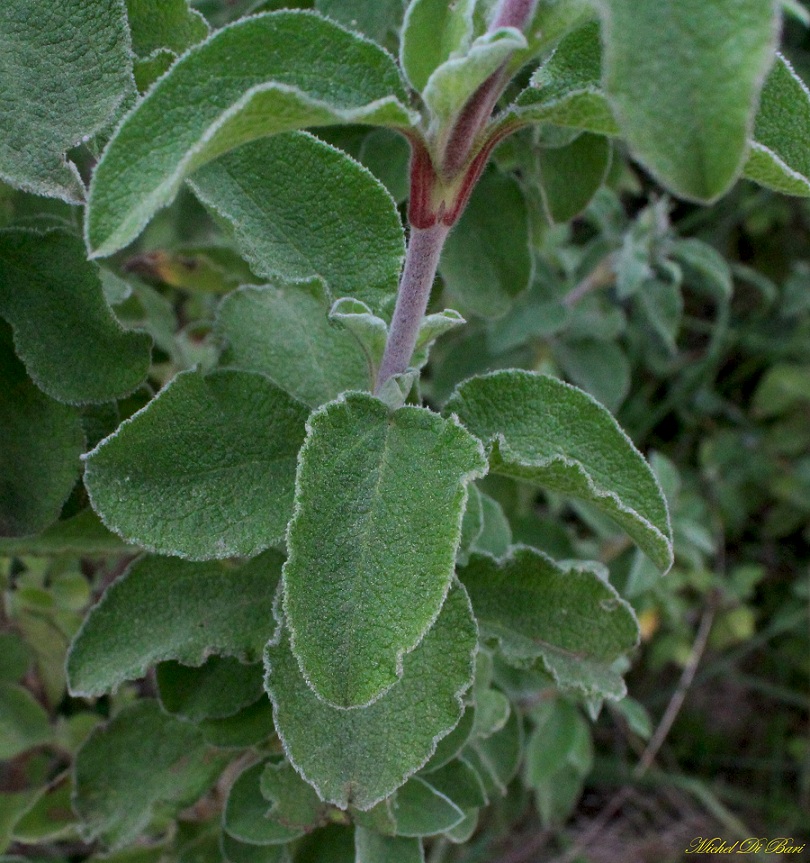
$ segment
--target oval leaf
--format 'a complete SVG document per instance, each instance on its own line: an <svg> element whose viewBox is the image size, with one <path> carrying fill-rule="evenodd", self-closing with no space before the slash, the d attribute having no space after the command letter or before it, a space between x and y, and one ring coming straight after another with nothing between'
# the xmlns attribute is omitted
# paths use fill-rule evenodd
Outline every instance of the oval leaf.
<svg viewBox="0 0 810 863"><path fill-rule="evenodd" d="M204 376L197 371L181 372L158 396L88 454L85 481L93 506L107 526L126 539L152 551L198 560L254 555L282 540L292 509L296 458L305 434L306 408L259 373L223 370Z"/></svg>
<svg viewBox="0 0 810 863"><path fill-rule="evenodd" d="M397 681L402 672L402 656L414 648L435 619L450 585L469 481L486 468L480 444L454 421L447 421L425 409L407 406L391 414L383 403L370 396L349 393L344 400L328 404L310 417L307 440L301 451L296 484L296 509L288 534L289 558L284 568L284 603L294 650L306 678L320 698L343 708L368 704Z"/></svg>
<svg viewBox="0 0 810 863"><path fill-rule="evenodd" d="M621 526L660 569L668 570L672 563L671 527L666 502L653 472L608 411L584 392L553 378L517 370L507 370L468 380L460 385L447 404L446 411L456 414L469 429L489 445L491 469L498 473L535 482L551 490L587 501L609 515Z"/></svg>
<svg viewBox="0 0 810 863"><path fill-rule="evenodd" d="M250 17L217 31L210 39L186 53L124 120L105 151L94 174L86 218L86 239L93 256L107 256L132 241L154 213L172 200L184 178L210 160L254 139L306 127L342 123L364 123L408 127L413 123L399 73L392 58L377 45L311 12L286 11Z"/></svg>

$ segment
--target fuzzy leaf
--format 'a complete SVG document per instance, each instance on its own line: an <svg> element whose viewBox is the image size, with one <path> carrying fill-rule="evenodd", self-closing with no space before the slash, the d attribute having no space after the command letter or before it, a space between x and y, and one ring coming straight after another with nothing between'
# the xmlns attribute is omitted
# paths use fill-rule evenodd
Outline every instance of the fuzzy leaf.
<svg viewBox="0 0 810 863"><path fill-rule="evenodd" d="M517 773L522 759L524 735L522 722L517 711L512 711L506 725L498 732L484 739L473 740L463 752L463 756L480 777L486 794L491 800L497 795L505 796L509 784Z"/></svg>
<svg viewBox="0 0 810 863"><path fill-rule="evenodd" d="M661 570L668 570L672 562L671 531L666 503L655 476L641 455L607 410L583 392L554 378L516 370L507 370L468 380L459 386L445 408L449 414L455 412L466 426L489 445L491 469L498 473L534 482L552 490L584 500L606 513L618 523Z"/></svg>
<svg viewBox="0 0 810 863"><path fill-rule="evenodd" d="M760 90L772 61L778 26L778 5L770 0L718 0L710 5L700 0L647 4L631 0L606 0L604 28L605 50L605 88L623 133L636 157L666 186L682 197L710 202L725 192L739 176L744 163Z"/></svg>
<svg viewBox="0 0 810 863"><path fill-rule="evenodd" d="M11 344L11 335L6 326L0 322L0 441L0 537L15 537L38 533L56 520L79 475L79 458L84 448L84 434L79 414L75 408L58 403L41 392L27 377L23 366L14 354ZM0 540L0 554L4 551L4 540Z"/></svg>
<svg viewBox="0 0 810 863"><path fill-rule="evenodd" d="M175 812L193 802L208 788L223 768L227 757L207 749L200 733L194 726L162 713L156 701L145 700L123 709L105 726L94 731L77 755L74 767L74 809L83 821L82 834L89 841L99 839L114 848L131 843L148 824L157 805L164 811L170 806Z"/></svg>
<svg viewBox="0 0 810 863"><path fill-rule="evenodd" d="M355 826L355 833L356 863L424 863L424 854L421 841L417 838L391 837L382 835L374 831L366 829L360 826Z"/></svg>
<svg viewBox="0 0 810 863"><path fill-rule="evenodd" d="M546 122L565 127L580 129L603 135L616 135L618 129L612 110L601 88L602 56L599 26L595 22L586 25L565 37L550 58L536 70L530 83L506 113L505 119L521 123Z"/></svg>
<svg viewBox="0 0 810 863"><path fill-rule="evenodd" d="M239 711L255 703L264 694L261 667L255 663L245 664L231 656L210 656L201 666L195 667L182 664L172 660L160 663L156 669L156 679L161 706L168 712L196 723L208 719L221 719L236 715Z"/></svg>
<svg viewBox="0 0 810 863"><path fill-rule="evenodd" d="M376 380L379 367L384 351L388 335L388 327L386 321L373 313L370 307L358 300L350 298L341 298L335 302L329 313L329 319L347 330L362 350L372 379Z"/></svg>
<svg viewBox="0 0 810 863"><path fill-rule="evenodd" d="M464 589L452 588L438 618L417 648L403 658L402 677L379 699L364 709L348 710L332 707L319 699L306 684L290 647L286 626L279 643L269 645L266 654L267 675L266 685L274 705L275 724L289 759L306 780L315 787L322 799L345 809L349 804L366 811L399 787L430 758L438 742L456 727L462 712L461 697L472 681L472 663L477 641L476 628Z"/></svg>
<svg viewBox="0 0 810 863"><path fill-rule="evenodd" d="M241 288L224 299L217 314L217 332L226 345L220 361L223 365L264 373L279 386L306 404L316 407L346 391L368 389L370 384L368 363L354 336L329 322L329 305L322 282L315 280L304 284Z"/></svg>
<svg viewBox="0 0 810 863"><path fill-rule="evenodd" d="M221 838L221 847L224 863L291 863L288 847L284 845L266 845L260 846L253 844L241 842L223 831Z"/></svg>
<svg viewBox="0 0 810 863"><path fill-rule="evenodd" d="M459 574L469 593L484 638L498 642L508 661L526 664L538 658L562 688L576 690L589 696L596 695L618 699L625 695L621 678L609 667L616 659L632 649L638 642L638 625L631 608L610 585L586 568L562 568L541 552L527 548L518 548L500 563L487 556L474 556Z"/></svg>
<svg viewBox="0 0 810 863"><path fill-rule="evenodd" d="M38 535L16 538L0 537L0 556L20 556L49 557L53 555L69 554L78 557L103 557L120 555L134 550L105 528L91 509L87 508L71 518L54 523ZM77 434L75 451L72 457L75 466L72 472L70 485L65 482L64 494L67 495L78 473L78 455L82 450L82 436ZM26 449L30 451L32 444L29 424L26 439ZM52 448L57 437L50 435L48 451ZM76 427L81 428L78 416L75 420ZM26 479L27 487L32 487Z"/></svg>
<svg viewBox="0 0 810 863"><path fill-rule="evenodd" d="M475 723L475 709L468 704L461 719L452 732L442 739L438 744L435 751L423 769L424 774L441 768L458 756L470 737Z"/></svg>
<svg viewBox="0 0 810 863"><path fill-rule="evenodd" d="M305 127L341 123L364 123L408 127L413 123L402 83L393 59L377 46L310 12L286 11L245 18L216 32L210 39L186 53L130 113L113 137L95 171L85 223L88 245L94 256L109 255L132 241L155 212L171 202L184 178L207 162L253 139Z"/></svg>
<svg viewBox="0 0 810 863"><path fill-rule="evenodd" d="M237 244L254 271L263 278L277 276L294 281L319 276L326 284L333 298L351 294L377 308L396 291L399 273L405 251L403 231L395 203L385 188L368 170L342 152L306 133L291 133L245 145L197 172L190 184L199 198L216 214L232 226Z"/></svg>
<svg viewBox="0 0 810 863"><path fill-rule="evenodd" d="M525 48L527 43L522 34L514 28L506 27L485 34L475 39L466 51L459 56L452 56L432 72L422 92L422 97L431 114L431 120L437 130L445 131L462 110L469 99L484 82L499 69L515 51Z"/></svg>
<svg viewBox="0 0 810 863"><path fill-rule="evenodd" d="M463 819L464 813L455 802L436 790L430 782L433 778L432 773L427 780L417 776L413 777L395 793L391 806L391 811L396 827L397 836L414 837L434 835L451 829Z"/></svg>
<svg viewBox="0 0 810 863"><path fill-rule="evenodd" d="M569 221L583 211L605 180L611 163L611 145L604 136L583 133L566 147L543 149L538 158L538 174L543 202L551 222L562 223Z"/></svg>
<svg viewBox="0 0 810 863"><path fill-rule="evenodd" d="M223 370L204 376L197 371L181 372L154 400L128 420L86 456L85 481L93 506L107 526L130 541L153 551L199 560L235 556L250 557L282 540L292 509L296 457L305 433L306 408L259 373Z"/></svg>
<svg viewBox="0 0 810 863"><path fill-rule="evenodd" d="M524 28L527 41L526 48L516 52L508 61L508 69L511 77L523 66L547 51L552 46L560 41L566 34L582 25L595 14L591 0L566 0L562 3L557 0L539 0L531 20Z"/></svg>
<svg viewBox="0 0 810 863"><path fill-rule="evenodd" d="M0 109L0 179L26 191L80 204L86 192L76 167L66 159L65 152L87 139L109 122L126 97L134 91L129 54L127 26L122 3L118 0L5 0L0 6L0 78L3 82L4 97Z"/></svg>
<svg viewBox="0 0 810 863"><path fill-rule="evenodd" d="M322 802L313 788L302 779L288 761L277 762L270 761L265 766L260 779L260 787L262 795L271 805L267 816L287 827L309 831L323 825L328 807Z"/></svg>
<svg viewBox="0 0 810 863"><path fill-rule="evenodd" d="M810 154L807 147L807 131L810 126L810 91L784 56L777 55L777 59L763 87L754 129L754 138L743 175L762 185L786 194L810 196Z"/></svg>
<svg viewBox="0 0 810 863"><path fill-rule="evenodd" d="M467 810L484 806L488 803L481 781L476 772L462 757L450 762L443 767L431 772L426 778L432 789L445 797L461 810Z"/></svg>
<svg viewBox="0 0 810 863"><path fill-rule="evenodd" d="M397 30L402 17L402 0L376 0L372 4L365 0L315 0L314 8L318 11L354 31L358 31L379 42L384 44L387 36Z"/></svg>
<svg viewBox="0 0 810 863"><path fill-rule="evenodd" d="M237 569L231 569L217 563L195 564L171 559L148 557L136 561L124 576L110 586L98 604L91 610L73 641L67 660L67 667L71 693L90 698L113 690L123 682L141 677L149 667L161 661L174 660L189 665L200 665L211 652L233 656L255 662L273 631L272 606L282 560L278 552L270 551Z"/></svg>
<svg viewBox="0 0 810 863"><path fill-rule="evenodd" d="M268 698L264 697L233 716L217 719L204 720L198 725L207 743L217 748L232 749L242 749L265 744L274 733L272 714L272 707Z"/></svg>
<svg viewBox="0 0 810 863"><path fill-rule="evenodd" d="M488 495L480 493L482 513L482 530L471 546L471 550L485 552L497 558L506 553L512 541L511 526L500 504Z"/></svg>
<svg viewBox="0 0 810 863"><path fill-rule="evenodd" d="M261 789L261 781L265 768L265 763L258 763L248 768L241 773L231 788L223 817L223 825L228 834L242 842L258 845L275 845L287 843L303 835L304 831L296 827L285 826L268 815L272 804L263 795Z"/></svg>
<svg viewBox="0 0 810 863"><path fill-rule="evenodd" d="M401 65L413 88L420 92L424 89L432 73L451 57L465 53L469 48L473 33L473 18L474 0L461 0L455 3L448 3L444 0L412 0L407 9L403 24L400 53Z"/></svg>
<svg viewBox="0 0 810 863"><path fill-rule="evenodd" d="M451 295L458 300L462 310L487 318L496 318L506 314L515 298L529 287L533 273L533 261L529 246L529 224L526 204L517 181L492 169L484 175L473 193L469 205L447 240L440 262L439 270Z"/></svg>
<svg viewBox="0 0 810 863"><path fill-rule="evenodd" d="M451 582L468 482L483 472L484 463L479 443L456 424L422 408L407 406L393 413L371 396L350 393L344 400L328 404L309 418L307 439L301 451L296 486L296 509L288 534L289 558L284 568L284 606L295 652L307 681L321 698L340 707L367 705L395 683L400 676L403 655L414 649L436 618Z"/></svg>
<svg viewBox="0 0 810 863"><path fill-rule="evenodd" d="M124 332L103 296L98 267L88 262L80 239L60 230L43 233L25 229L0 230L0 315L12 325L17 352L37 385L52 397L67 403L103 402L122 397L136 389L146 377L151 359L151 338L143 332Z"/></svg>
<svg viewBox="0 0 810 863"><path fill-rule="evenodd" d="M131 31L133 52L140 58L146 58L162 49L167 49L175 54L179 54L206 38L210 31L207 21L201 13L189 8L187 0L162 0L158 4L152 0L126 0L127 14Z"/></svg>

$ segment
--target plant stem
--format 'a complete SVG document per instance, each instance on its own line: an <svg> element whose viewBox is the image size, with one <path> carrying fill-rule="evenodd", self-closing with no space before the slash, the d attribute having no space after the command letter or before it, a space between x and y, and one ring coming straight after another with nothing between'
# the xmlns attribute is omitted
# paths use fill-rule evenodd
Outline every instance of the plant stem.
<svg viewBox="0 0 810 863"><path fill-rule="evenodd" d="M538 0L501 0L496 11L489 29L493 31L502 27L514 27L522 31L532 18Z"/></svg>
<svg viewBox="0 0 810 863"><path fill-rule="evenodd" d="M375 392L379 391L388 379L407 370L415 347L421 323L426 311L431 289L438 265L440 254L450 228L439 221L429 228L412 227L394 313L389 334L379 372Z"/></svg>

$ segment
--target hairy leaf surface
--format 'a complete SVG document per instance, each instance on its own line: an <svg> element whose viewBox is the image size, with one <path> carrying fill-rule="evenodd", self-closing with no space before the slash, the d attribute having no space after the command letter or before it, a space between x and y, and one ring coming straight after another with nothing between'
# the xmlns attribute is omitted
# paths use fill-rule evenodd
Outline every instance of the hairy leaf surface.
<svg viewBox="0 0 810 863"><path fill-rule="evenodd" d="M274 630L272 614L273 599L280 574L282 558L276 551L269 551L239 568L232 569L218 563L195 563L156 557L145 557L135 562L124 576L110 586L100 601L90 612L72 644L67 661L69 683L73 694L90 697L114 690L124 681L139 678L156 662L174 660L190 665L200 665L211 652L233 656L248 661L256 661Z"/></svg>
<svg viewBox="0 0 810 863"><path fill-rule="evenodd" d="M53 398L70 403L104 402L127 395L140 385L148 372L151 356L151 338L144 332L125 332L114 316L104 297L98 267L87 261L81 240L61 230L44 233L26 229L0 230L0 313L13 327L16 350L36 384Z"/></svg>
<svg viewBox="0 0 810 863"><path fill-rule="evenodd" d="M477 632L465 591L457 586L451 590L437 620L417 648L403 658L403 675L383 696L366 708L350 710L333 707L318 698L306 683L290 647L288 630L284 628L279 644L269 645L266 654L266 685L274 705L275 724L287 754L294 766L325 800L345 809L350 804L365 811L393 792L429 759L439 741L457 725L462 712L461 697L471 683Z"/></svg>
<svg viewBox="0 0 810 863"><path fill-rule="evenodd" d="M247 18L223 28L184 55L125 119L100 160L93 178L86 221L87 244L94 256L108 255L132 241L155 212L172 200L184 178L216 157L257 138L306 127L339 123L363 123L408 127L413 123L400 75L392 58L376 45L310 12L285 11Z"/></svg>
<svg viewBox="0 0 810 863"><path fill-rule="evenodd" d="M343 400L328 404L309 418L307 440L301 452L296 485L296 509L288 534L289 559L284 568L284 606L295 652L307 681L320 698L343 708L368 704L396 682L401 673L402 656L414 648L436 618L451 581L468 482L485 470L480 444L454 421L447 421L426 409L408 406L392 413L377 398L351 393Z"/></svg>
<svg viewBox="0 0 810 863"><path fill-rule="evenodd" d="M152 401L86 456L85 482L93 505L107 526L131 542L153 551L199 560L235 556L250 557L282 540L292 510L296 457L305 433L306 408L260 373L222 369L205 376L196 371L182 372Z"/></svg>
<svg viewBox="0 0 810 863"><path fill-rule="evenodd" d="M666 502L654 475L642 456L606 409L580 390L553 378L523 371L507 370L468 380L459 386L445 407L448 413L455 413L472 432L489 444L491 470L510 476L535 482L549 489L585 500L605 512L618 523L661 570L668 570L672 562L671 530Z"/></svg>
<svg viewBox="0 0 810 863"><path fill-rule="evenodd" d="M85 198L85 187L74 164L66 159L65 152L92 136L110 121L127 96L134 92L125 12L121 0L5 0L0 6L0 78L3 82L3 99L0 105L0 178L14 186L38 194L80 204Z"/></svg>
<svg viewBox="0 0 810 863"><path fill-rule="evenodd" d="M497 640L508 661L528 663L537 658L562 688L577 690L586 695L600 695L616 699L624 696L622 680L610 667L613 661L636 646L638 639L638 625L630 606L622 600L612 586L585 567L562 568L544 554L528 548L519 548L499 563L488 556L474 556L458 574L468 590L484 638Z"/></svg>

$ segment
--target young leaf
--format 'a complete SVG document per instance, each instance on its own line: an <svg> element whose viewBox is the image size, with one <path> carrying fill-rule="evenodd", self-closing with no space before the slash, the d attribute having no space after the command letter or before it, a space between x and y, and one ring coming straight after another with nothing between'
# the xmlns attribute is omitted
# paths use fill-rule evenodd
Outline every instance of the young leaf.
<svg viewBox="0 0 810 863"><path fill-rule="evenodd" d="M44 233L26 229L0 230L0 314L12 325L17 352L37 385L52 397L67 403L104 402L127 395L140 385L148 372L151 356L151 338L143 332L124 332L103 296L98 267L87 262L84 247L79 239L61 230Z"/></svg>
<svg viewBox="0 0 810 863"><path fill-rule="evenodd" d="M666 186L682 197L709 202L723 194L740 175L744 162L760 90L771 63L778 29L778 5L770 0L718 0L710 5L700 0L686 0L664 4L640 4L634 0L606 0L604 27L605 53L605 88L623 133L636 157Z"/></svg>
<svg viewBox="0 0 810 863"><path fill-rule="evenodd" d="M22 753L51 739L52 734L47 713L42 706L27 689L12 683L0 683L0 761L10 760Z"/></svg>
<svg viewBox="0 0 810 863"><path fill-rule="evenodd" d="M0 322L0 425L0 477L0 537L15 537L38 533L56 520L79 475L79 458L84 448L84 434L79 414L75 408L58 403L42 393L27 377L23 366L12 351L10 331ZM0 554L5 548L0 543Z"/></svg>
<svg viewBox="0 0 810 863"><path fill-rule="evenodd" d="M195 370L181 373L153 400L86 456L85 483L93 505L106 525L124 538L152 551L198 560L236 556L250 557L282 540L292 509L296 458L305 434L306 408L261 374L243 371L220 370L205 376Z"/></svg>
<svg viewBox="0 0 810 863"><path fill-rule="evenodd" d="M258 763L248 768L241 773L231 788L223 816L223 826L227 833L241 842L257 845L275 845L287 843L303 835L304 830L296 827L286 826L268 816L272 804L262 795L261 782L265 767L265 763Z"/></svg>
<svg viewBox="0 0 810 863"><path fill-rule="evenodd" d="M606 178L611 163L611 145L606 137L583 132L570 144L564 147L543 149L538 156L538 174L543 201L548 217L552 222L563 223L569 221L584 210Z"/></svg>
<svg viewBox="0 0 810 863"><path fill-rule="evenodd" d="M266 652L266 686L273 702L276 728L291 762L307 781L315 787L321 799L345 809L349 804L366 811L397 789L430 758L440 740L456 727L462 712L461 697L472 681L472 663L477 641L476 627L463 588L452 588L437 619L418 647L402 659L402 676L382 697L364 709L347 710L330 706L315 695L302 676L290 646L286 626L278 644L270 644Z"/></svg>
<svg viewBox="0 0 810 863"><path fill-rule="evenodd" d="M369 306L354 298L341 298L335 302L329 313L329 319L347 330L364 353L372 381L376 379L388 335L388 327L386 321L373 313Z"/></svg>
<svg viewBox="0 0 810 863"><path fill-rule="evenodd" d="M482 178L472 195L469 205L447 240L440 262L439 271L451 295L459 300L462 310L487 318L497 318L507 313L514 298L529 287L533 273L533 261L529 246L529 227L527 207L518 183L511 177L491 169Z"/></svg>
<svg viewBox="0 0 810 863"><path fill-rule="evenodd" d="M360 826L355 826L355 833L356 863L424 863L424 854L421 841L417 838L391 837L382 835L374 831L366 829Z"/></svg>
<svg viewBox="0 0 810 863"><path fill-rule="evenodd" d="M638 640L638 625L631 609L611 586L585 567L564 569L540 552L527 548L518 548L500 563L485 555L474 555L467 566L460 571L460 577L467 588L484 638L499 642L508 661L526 664L538 658L561 687L578 690L588 695L597 694L616 699L624 696L622 680L610 667L614 660L634 648Z"/></svg>
<svg viewBox="0 0 810 863"><path fill-rule="evenodd" d="M524 65L544 53L567 34L594 16L593 4L588 0L566 0L562 2L555 0L541 0L536 5L533 17L524 29L527 41L527 48L515 52L508 62L508 69L511 77Z"/></svg>
<svg viewBox="0 0 810 863"><path fill-rule="evenodd" d="M525 37L515 28L504 27L476 38L461 56L452 56L432 72L422 92L422 97L431 114L431 120L435 129L444 131L460 113L469 99L482 84L495 73L514 52L526 47Z"/></svg>
<svg viewBox="0 0 810 863"><path fill-rule="evenodd" d="M214 158L257 138L305 127L338 123L367 123L407 128L414 122L394 60L379 47L314 14L293 10L246 18L222 29L183 56L126 118L108 146L94 173L86 219L86 237L93 256L108 256L134 239L153 214L172 200L184 178Z"/></svg>
<svg viewBox="0 0 810 863"><path fill-rule="evenodd" d="M602 53L599 25L595 21L582 27L564 38L550 58L536 70L529 85L507 111L503 120L520 124L545 122L604 135L616 135L618 129L612 110L601 88L602 66Z"/></svg>
<svg viewBox="0 0 810 863"><path fill-rule="evenodd" d="M806 146L807 130L810 126L810 91L784 56L779 55L763 87L754 128L754 137L743 175L765 186L786 194L810 196L810 155Z"/></svg>
<svg viewBox="0 0 810 863"><path fill-rule="evenodd" d="M498 502L484 493L480 493L482 513L482 530L471 546L471 551L478 551L485 552L495 557L499 557L507 552L512 540L511 526L502 508Z"/></svg>
<svg viewBox="0 0 810 863"><path fill-rule="evenodd" d="M278 276L292 281L318 276L325 282L333 298L351 294L377 308L395 292L405 249L403 231L395 203L381 183L369 171L344 153L306 133L289 133L243 146L197 172L190 184L205 205L232 226L238 247L255 272L263 278Z"/></svg>
<svg viewBox="0 0 810 863"><path fill-rule="evenodd" d="M319 280L301 284L242 288L224 299L218 311L216 329L226 345L220 361L223 365L264 373L279 386L306 404L316 407L348 390L364 390L370 387L369 367L361 349L352 335L331 323L328 316L329 306L324 287Z"/></svg>
<svg viewBox="0 0 810 863"><path fill-rule="evenodd" d="M668 570L672 562L671 531L666 503L654 475L641 455L607 410L583 392L554 378L516 370L507 370L468 380L460 385L447 404L445 411L456 414L469 429L488 444L491 469L498 473L535 482L549 489L587 501L613 518L662 571Z"/></svg>
<svg viewBox="0 0 810 863"><path fill-rule="evenodd" d="M312 415L300 457L296 485L296 510L287 535L289 558L284 568L284 605L295 654L306 679L318 696L339 707L363 706L377 698L401 676L403 655L414 649L436 618L450 584L468 483L485 469L480 444L454 421L446 421L426 409L408 406L392 413L379 400L363 394L348 394L344 400L330 403Z"/></svg>
<svg viewBox="0 0 810 863"><path fill-rule="evenodd" d="M81 831L87 841L98 839L115 849L133 841L148 824L157 806L177 811L195 801L212 783L224 766L227 756L214 753L205 746L201 734L194 726L164 714L154 700L143 700L122 710L105 726L94 731L78 753L73 767L74 809L82 820Z"/></svg>
<svg viewBox="0 0 810 863"><path fill-rule="evenodd" d="M65 152L94 135L111 119L133 88L126 19L121 0L35 0L5 0L0 6L0 42L3 46L0 65L4 96L0 110L0 178L19 189L75 203L83 202L85 189L75 165L66 159Z"/></svg>
<svg viewBox="0 0 810 863"><path fill-rule="evenodd" d="M230 717L257 701L264 693L260 666L254 663L245 664L233 657L210 656L200 667L188 666L172 660L160 663L156 669L156 679L161 706L168 712L193 722Z"/></svg>
<svg viewBox="0 0 810 863"><path fill-rule="evenodd" d="M448 3L444 0L412 0L407 9L403 23L400 54L401 65L412 87L420 92L424 89L431 75L436 69L453 56L465 53L469 47L473 34L473 18L474 0L461 0L455 3Z"/></svg>
<svg viewBox="0 0 810 863"><path fill-rule="evenodd" d="M229 569L218 563L195 564L171 559L148 557L136 561L124 576L110 586L98 604L91 610L73 641L67 660L67 668L71 692L76 696L93 697L113 690L124 681L139 678L156 662L175 660L188 665L200 665L212 652L255 662L273 631L272 606L282 561L278 552L270 551L237 569Z"/></svg>

